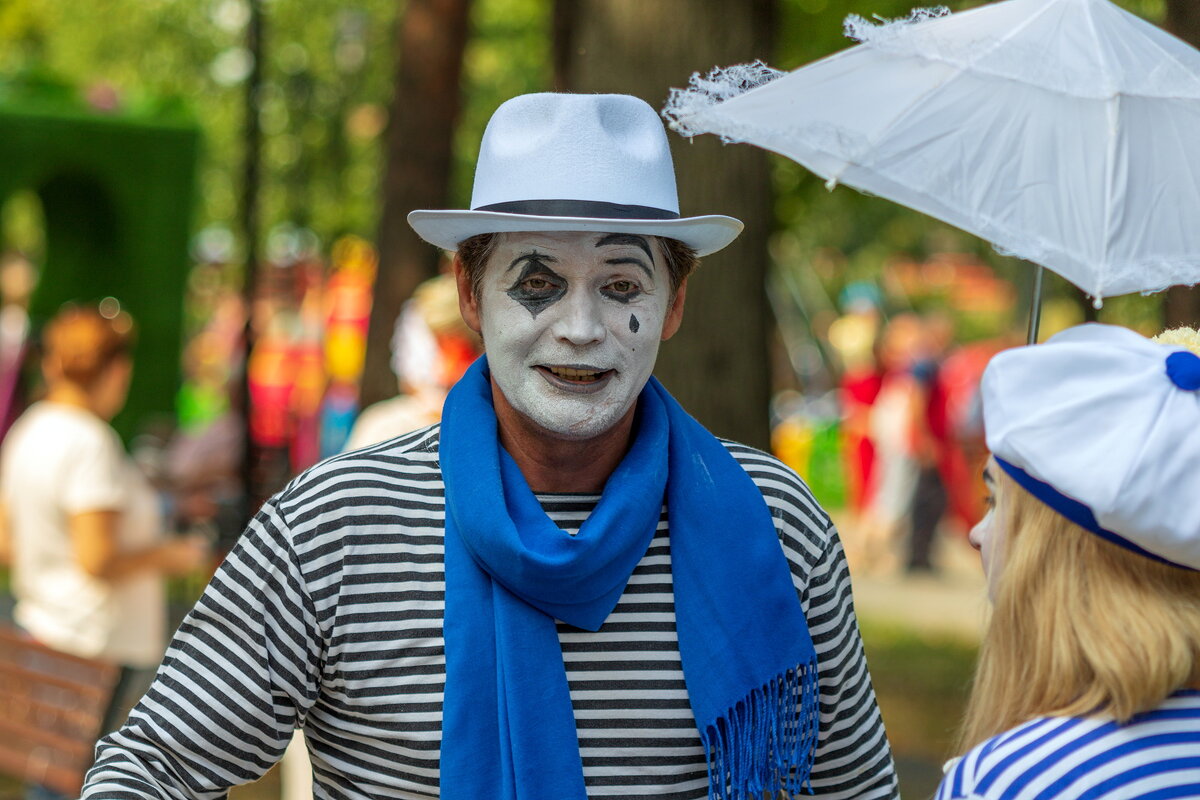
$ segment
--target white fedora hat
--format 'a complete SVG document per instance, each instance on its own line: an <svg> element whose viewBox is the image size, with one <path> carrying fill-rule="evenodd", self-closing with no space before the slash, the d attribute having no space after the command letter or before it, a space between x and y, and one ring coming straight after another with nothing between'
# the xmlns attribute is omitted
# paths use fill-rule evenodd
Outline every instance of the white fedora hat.
<svg viewBox="0 0 1200 800"><path fill-rule="evenodd" d="M656 112L645 102L633 96L542 93L518 96L505 102L493 114L484 133L477 162L470 210L415 210L408 215L409 224L425 240L446 250L455 250L463 240L481 233L537 231L588 231L656 235L681 240L702 256L722 249L737 237L744 225L728 215L680 218L674 171L665 132Z"/></svg>

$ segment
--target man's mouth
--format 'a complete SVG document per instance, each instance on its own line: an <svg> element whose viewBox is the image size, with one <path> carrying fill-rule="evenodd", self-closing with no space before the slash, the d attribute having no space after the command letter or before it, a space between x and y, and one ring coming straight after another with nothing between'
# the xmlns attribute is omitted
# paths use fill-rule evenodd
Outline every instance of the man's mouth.
<svg viewBox="0 0 1200 800"><path fill-rule="evenodd" d="M599 379L609 371L576 368L561 366L550 366L546 368L556 376L565 380L588 383Z"/></svg>
<svg viewBox="0 0 1200 800"><path fill-rule="evenodd" d="M588 366L539 365L535 368L554 385L581 389L596 388L605 383L616 372L612 370L603 370Z"/></svg>

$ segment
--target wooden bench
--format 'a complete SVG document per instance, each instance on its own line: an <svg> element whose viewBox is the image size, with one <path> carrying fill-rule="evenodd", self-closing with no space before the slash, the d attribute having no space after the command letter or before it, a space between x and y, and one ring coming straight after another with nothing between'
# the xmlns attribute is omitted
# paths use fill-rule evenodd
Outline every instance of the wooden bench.
<svg viewBox="0 0 1200 800"><path fill-rule="evenodd" d="M113 664L79 658L52 650L13 628L0 624L0 772L77 797L85 774L92 762L95 742L119 674L119 668Z"/></svg>

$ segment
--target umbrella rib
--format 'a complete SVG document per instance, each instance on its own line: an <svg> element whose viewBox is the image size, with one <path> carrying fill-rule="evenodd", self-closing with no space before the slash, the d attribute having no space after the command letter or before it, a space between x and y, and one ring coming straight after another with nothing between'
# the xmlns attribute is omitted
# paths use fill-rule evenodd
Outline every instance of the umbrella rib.
<svg viewBox="0 0 1200 800"><path fill-rule="evenodd" d="M1115 198L1116 167L1122 96L1118 93L1105 103L1109 126L1108 145L1106 149L1104 218L1102 263L1097 271L1097 284L1092 295L1097 299L1103 298L1104 278L1110 277L1107 273L1111 272L1111 243L1113 215L1118 207Z"/></svg>
<svg viewBox="0 0 1200 800"><path fill-rule="evenodd" d="M1200 89L1200 79L1196 79L1194 70L1179 60L1174 53L1168 50L1158 41L1154 37L1144 36L1143 41L1154 47L1164 59L1169 61L1181 70L1192 77ZM1140 93L1126 92L1132 96L1145 96L1184 99L1195 99L1188 97L1181 97L1177 94L1140 95ZM1123 13L1128 14L1139 22L1143 22L1158 31L1170 35L1170 33L1128 12L1118 8Z"/></svg>
<svg viewBox="0 0 1200 800"><path fill-rule="evenodd" d="M1111 268L1110 262L1112 218L1116 208L1115 197L1115 184L1117 149L1121 107L1121 95L1118 89L1105 102L1105 107L1108 125L1107 147L1105 152L1104 179L1105 194L1103 208L1102 265L1097 265L1096 282L1092 293L1095 300L1102 300L1105 279ZM1085 18L1095 41L1099 44L1100 38L1091 4L1086 4ZM1113 68L1103 48L1098 46L1097 52L1101 61L1111 72Z"/></svg>
<svg viewBox="0 0 1200 800"><path fill-rule="evenodd" d="M1114 72L1113 66L1107 55L1104 48L1099 46L1101 39L1096 23L1092 4L1085 2L1084 17L1092 33L1093 40L1097 43L1096 52L1098 57L1103 65L1108 68L1109 75ZM1114 94L1121 91L1120 86L1114 86L1112 90Z"/></svg>

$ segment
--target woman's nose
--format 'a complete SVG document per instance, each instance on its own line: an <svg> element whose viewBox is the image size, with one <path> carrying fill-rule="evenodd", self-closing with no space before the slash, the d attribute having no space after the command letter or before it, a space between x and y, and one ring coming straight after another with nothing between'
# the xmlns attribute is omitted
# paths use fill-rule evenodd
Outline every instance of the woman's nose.
<svg viewBox="0 0 1200 800"><path fill-rule="evenodd" d="M984 532L982 530L985 521L981 521L972 527L969 532L968 539L971 546L977 551L981 551Z"/></svg>

